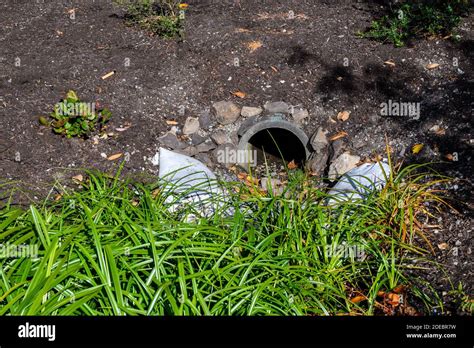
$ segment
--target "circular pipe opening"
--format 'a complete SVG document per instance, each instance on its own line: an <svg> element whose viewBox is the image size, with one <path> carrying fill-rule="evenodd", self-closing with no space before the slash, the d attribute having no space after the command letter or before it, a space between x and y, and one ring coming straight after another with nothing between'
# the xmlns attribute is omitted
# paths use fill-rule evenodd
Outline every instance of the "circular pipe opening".
<svg viewBox="0 0 474 348"><path fill-rule="evenodd" d="M293 124L278 117L274 117L269 119L257 122L245 130L240 140L238 148L240 152L246 152L247 161L240 161L239 165L246 168L267 162L288 163L294 161L301 169L308 158L309 154L307 146L309 140L306 134L299 128Z"/></svg>
<svg viewBox="0 0 474 348"><path fill-rule="evenodd" d="M305 148L297 136L289 130L281 128L267 128L258 132L251 137L248 142L257 152L257 163L262 165L265 161L281 163L285 162L286 163L293 161L300 167L304 165L306 158Z"/></svg>

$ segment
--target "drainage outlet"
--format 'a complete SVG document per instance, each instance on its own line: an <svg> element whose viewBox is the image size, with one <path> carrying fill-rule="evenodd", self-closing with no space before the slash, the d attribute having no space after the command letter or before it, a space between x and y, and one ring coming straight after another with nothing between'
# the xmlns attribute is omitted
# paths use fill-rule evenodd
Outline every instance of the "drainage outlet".
<svg viewBox="0 0 474 348"><path fill-rule="evenodd" d="M281 115L274 115L268 118L251 120L243 124L238 133L241 137L238 146L239 154L245 154L245 156L239 156L238 164L246 170L250 166L263 165L270 162L287 163L293 161L301 168L303 167L310 154L307 147L309 140L306 133L292 123L287 121Z"/></svg>

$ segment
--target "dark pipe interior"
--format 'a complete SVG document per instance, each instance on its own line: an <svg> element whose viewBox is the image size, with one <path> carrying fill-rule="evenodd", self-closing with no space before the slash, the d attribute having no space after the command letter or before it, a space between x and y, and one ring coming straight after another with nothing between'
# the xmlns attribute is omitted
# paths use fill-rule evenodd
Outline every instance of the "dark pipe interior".
<svg viewBox="0 0 474 348"><path fill-rule="evenodd" d="M267 161L274 161L281 162L282 158L287 163L293 160L300 168L303 166L306 159L306 154L304 145L296 135L290 131L280 128L269 128L259 131L250 138L249 143L256 149L264 152L265 156L259 153L257 157L259 163L264 163L266 158Z"/></svg>

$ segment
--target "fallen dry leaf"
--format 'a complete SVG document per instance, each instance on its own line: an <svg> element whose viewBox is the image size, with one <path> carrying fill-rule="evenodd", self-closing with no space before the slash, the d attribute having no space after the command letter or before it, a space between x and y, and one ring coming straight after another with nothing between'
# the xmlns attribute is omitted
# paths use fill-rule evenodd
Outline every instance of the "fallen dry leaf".
<svg viewBox="0 0 474 348"><path fill-rule="evenodd" d="M161 189L157 188L155 189L151 192L151 196L154 198L156 198L160 192L160 190Z"/></svg>
<svg viewBox="0 0 474 348"><path fill-rule="evenodd" d="M234 31L237 32L242 33L247 32L251 32L251 31L250 29L242 28L238 28Z"/></svg>
<svg viewBox="0 0 474 348"><path fill-rule="evenodd" d="M399 305L400 304L401 296L397 294L393 293L389 293L387 297L388 299L388 303L395 307Z"/></svg>
<svg viewBox="0 0 474 348"><path fill-rule="evenodd" d="M108 157L107 156L107 160L111 161L114 160L118 159L118 158L122 157L123 154L121 153L117 153L115 154Z"/></svg>
<svg viewBox="0 0 474 348"><path fill-rule="evenodd" d="M178 122L173 120L166 120L166 123L169 125L178 125Z"/></svg>
<svg viewBox="0 0 474 348"><path fill-rule="evenodd" d="M242 99L246 97L246 93L241 91L236 91L231 93L233 94L233 95L237 97Z"/></svg>
<svg viewBox="0 0 474 348"><path fill-rule="evenodd" d="M453 161L454 158L452 154L446 154L445 157L447 160L452 161Z"/></svg>
<svg viewBox="0 0 474 348"><path fill-rule="evenodd" d="M330 137L329 136L329 141L334 141L338 139L342 138L348 135L347 132L343 131L341 131L339 132L334 135Z"/></svg>
<svg viewBox="0 0 474 348"><path fill-rule="evenodd" d="M338 113L337 118L339 120L344 122L344 121L348 120L350 116L350 112L348 111L342 111Z"/></svg>
<svg viewBox="0 0 474 348"><path fill-rule="evenodd" d="M296 163L295 164L294 160L293 160L289 162L287 166L289 170L290 168L290 170L293 169L294 169L298 167Z"/></svg>
<svg viewBox="0 0 474 348"><path fill-rule="evenodd" d="M442 243L438 244L438 248L441 250L446 250L449 246L448 244L444 242L445 243Z"/></svg>
<svg viewBox="0 0 474 348"><path fill-rule="evenodd" d="M271 65L271 69L275 72L278 72L278 69L276 67L272 66Z"/></svg>
<svg viewBox="0 0 474 348"><path fill-rule="evenodd" d="M399 285L392 290L392 291L397 294L399 294L403 292L404 292L404 291L406 287L403 285Z"/></svg>
<svg viewBox="0 0 474 348"><path fill-rule="evenodd" d="M339 76L338 76L335 78L339 81L342 81L343 79L343 77Z"/></svg>
<svg viewBox="0 0 474 348"><path fill-rule="evenodd" d="M58 201L62 198L62 194L57 194L54 199L54 201Z"/></svg>
<svg viewBox="0 0 474 348"><path fill-rule="evenodd" d="M441 136L446 134L446 130L444 128L440 128L434 133L437 135Z"/></svg>
<svg viewBox="0 0 474 348"><path fill-rule="evenodd" d="M426 65L426 69L431 70L436 68L440 66L440 64L436 63L433 63Z"/></svg>
<svg viewBox="0 0 474 348"><path fill-rule="evenodd" d="M388 60L384 62L384 64L394 67L396 65L392 60Z"/></svg>
<svg viewBox="0 0 474 348"><path fill-rule="evenodd" d="M75 181L82 182L83 180L83 175L81 174L79 174L74 176L71 178Z"/></svg>
<svg viewBox="0 0 474 348"><path fill-rule="evenodd" d="M424 146L425 145L420 143L418 144L413 145L412 149L411 149L413 154L418 154L423 148Z"/></svg>
<svg viewBox="0 0 474 348"><path fill-rule="evenodd" d="M253 52L259 48L263 46L264 45L260 42L262 41L252 41L247 44L248 49L249 47L250 52Z"/></svg>
<svg viewBox="0 0 474 348"><path fill-rule="evenodd" d="M125 131L131 127L131 123L126 123L121 127L119 127L115 129L115 130L119 132L123 132Z"/></svg>
<svg viewBox="0 0 474 348"><path fill-rule="evenodd" d="M356 296L350 300L353 303L358 303L362 301L366 300L366 297L361 295L357 296Z"/></svg>

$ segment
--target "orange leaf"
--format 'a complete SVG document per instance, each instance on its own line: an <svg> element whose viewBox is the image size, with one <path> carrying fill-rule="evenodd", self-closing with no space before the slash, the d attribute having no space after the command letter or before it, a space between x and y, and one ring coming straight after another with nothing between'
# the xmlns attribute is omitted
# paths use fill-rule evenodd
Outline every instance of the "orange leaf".
<svg viewBox="0 0 474 348"><path fill-rule="evenodd" d="M291 162L289 162L287 166L289 170L290 168L290 170L293 169L294 169L298 167L296 163L295 163L293 159Z"/></svg>
<svg viewBox="0 0 474 348"><path fill-rule="evenodd" d="M341 131L336 134L330 137L329 140L332 141L342 138L348 135L345 131Z"/></svg>
<svg viewBox="0 0 474 348"><path fill-rule="evenodd" d="M250 52L253 52L259 48L262 47L263 44L259 41L252 41L247 44L247 46L250 50Z"/></svg>
<svg viewBox="0 0 474 348"><path fill-rule="evenodd" d="M362 295L358 296L357 296L351 299L350 301L353 303L358 303L362 301L366 300L366 297Z"/></svg>
<svg viewBox="0 0 474 348"><path fill-rule="evenodd" d="M117 159L121 157L122 157L123 154L122 153L118 153L113 155L112 155L108 157L107 156L107 160L112 161Z"/></svg>
<svg viewBox="0 0 474 348"><path fill-rule="evenodd" d="M388 299L389 299L388 303L395 307L399 305L400 303L400 299L401 299L400 295L393 293L389 293L388 295Z"/></svg>
<svg viewBox="0 0 474 348"><path fill-rule="evenodd" d="M231 93L235 96L243 99L244 98L246 97L246 93L241 91L234 91L236 92Z"/></svg>
<svg viewBox="0 0 474 348"><path fill-rule="evenodd" d="M398 294L402 293L405 289L405 286L404 285L400 285L396 287L393 290L394 293Z"/></svg>
<svg viewBox="0 0 474 348"><path fill-rule="evenodd" d="M171 120L166 120L166 123L169 125L176 125L179 123L177 121Z"/></svg>
<svg viewBox="0 0 474 348"><path fill-rule="evenodd" d="M394 67L396 64L391 60L387 60L389 61L385 61L384 64Z"/></svg>

